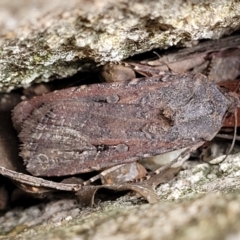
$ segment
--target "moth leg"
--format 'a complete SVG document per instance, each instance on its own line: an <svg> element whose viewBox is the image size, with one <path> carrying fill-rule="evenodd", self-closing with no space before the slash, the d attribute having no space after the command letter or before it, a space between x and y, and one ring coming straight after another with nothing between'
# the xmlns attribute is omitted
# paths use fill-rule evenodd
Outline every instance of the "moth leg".
<svg viewBox="0 0 240 240"><path fill-rule="evenodd" d="M0 175L4 176L11 179L12 180L21 188L25 191L27 192L36 193L43 193L52 190L72 191L76 191L80 189L82 185L76 184L67 184L55 182L38 177L31 176L23 173L19 173L0 166Z"/></svg>
<svg viewBox="0 0 240 240"><path fill-rule="evenodd" d="M111 168L105 170L99 174L91 178L87 181L84 182L83 185L88 185L97 180L100 179L103 185L122 184L128 182L130 182L137 179L140 179L147 175L147 171L145 167L142 165L136 162L131 162L133 163L127 163L111 167Z"/></svg>
<svg viewBox="0 0 240 240"><path fill-rule="evenodd" d="M100 176L103 176L115 170L116 170L122 166L123 165L118 165L107 169L93 177L88 180L83 182L83 184L84 186L89 185L97 180L98 180L102 177Z"/></svg>
<svg viewBox="0 0 240 240"><path fill-rule="evenodd" d="M178 157L174 159L170 162L161 167L156 170L151 174L149 174L141 180L147 180L151 178L153 176L161 174L164 174L173 164L178 163L183 163L187 158L185 157L191 153L191 152L195 150L202 145L203 145L204 141L201 141L188 148L182 152L180 153Z"/></svg>

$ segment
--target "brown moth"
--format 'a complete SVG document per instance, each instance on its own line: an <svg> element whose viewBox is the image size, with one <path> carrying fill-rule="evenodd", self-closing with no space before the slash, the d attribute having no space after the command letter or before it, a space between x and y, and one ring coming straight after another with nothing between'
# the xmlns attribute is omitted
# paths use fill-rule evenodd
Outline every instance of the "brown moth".
<svg viewBox="0 0 240 240"><path fill-rule="evenodd" d="M97 84L72 88L43 95L21 103L14 109L13 114L14 127L18 130L21 143L21 155L28 170L33 176L6 169L3 164L0 168L0 174L11 178L25 191L42 193L53 190L77 191L81 199L93 196L97 190L103 187L118 190L131 189L138 192L150 202L155 202L157 197L147 185L156 185L170 179L177 173L173 170L170 175L163 172L141 183L127 183L121 184L122 181L131 181L129 177L136 178L141 178L146 174L145 170L139 171L138 160L147 157L175 150L180 151L186 148L193 149L214 137L222 126L232 126L235 121L228 112L233 112L239 101L236 93L227 92L208 80L216 81L234 79L239 75L239 36L234 36L216 41L205 42L194 47L180 50L174 53L170 53L153 61L147 60L139 62L131 61L123 62L119 65L107 66L103 68L102 76L111 83ZM104 170L100 176L103 186L83 186L91 183L98 175L83 183L63 182L54 182L38 177L67 176L96 170ZM134 80L135 72L146 77ZM208 79L202 75L195 72L200 72L208 76ZM165 72L169 69L179 73ZM112 185L113 180L121 180ZM111 166L114 171L114 175L111 169L105 170ZM230 89L227 81L227 86L220 84ZM87 190L93 194L86 194Z"/></svg>
<svg viewBox="0 0 240 240"><path fill-rule="evenodd" d="M142 78L124 82L96 84L72 88L54 92L20 103L13 111L14 126L18 129L21 143L21 154L28 172L35 176L58 176L73 175L102 169L122 164L136 161L140 158L156 155L178 149L201 144L212 139L220 129L223 121L229 111L233 110L238 105L238 99L234 94L222 91L218 86L210 82L203 74L175 74L166 72L164 75Z"/></svg>

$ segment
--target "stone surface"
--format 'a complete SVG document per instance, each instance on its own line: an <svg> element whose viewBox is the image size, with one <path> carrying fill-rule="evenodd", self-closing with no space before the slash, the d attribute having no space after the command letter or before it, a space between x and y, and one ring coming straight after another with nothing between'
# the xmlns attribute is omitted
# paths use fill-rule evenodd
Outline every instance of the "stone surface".
<svg viewBox="0 0 240 240"><path fill-rule="evenodd" d="M141 0L125 0L117 1L111 0L93 1L79 0L63 1L59 0L49 1L33 1L21 0L14 2L3 0L0 5L0 91L8 91L20 86L26 86L35 81L43 81L70 76L92 64L103 64L110 61L118 61L133 55L157 48L165 48L175 45L183 45L188 46L194 44L196 40L210 38L218 38L239 28L240 24L239 18L240 2L235 0L227 1L220 0L214 1L202 1L188 0L172 1L161 0L157 1Z"/></svg>
<svg viewBox="0 0 240 240"><path fill-rule="evenodd" d="M216 193L212 193L195 199L175 202L163 202L153 205L147 204L139 206L122 206L114 205L102 207L101 211L92 212L84 211L76 217L71 217L73 211L69 211L69 214L59 222L46 222L42 225L31 229L27 229L18 235L14 236L18 231L24 229L24 225L11 232L12 239L60 239L67 239L72 240L79 239L119 239L138 239L142 240L153 239L180 239L194 239L198 240L209 239L238 239L240 233L239 231L240 223L239 219L240 215L240 203L239 194L235 193L222 195Z"/></svg>
<svg viewBox="0 0 240 240"><path fill-rule="evenodd" d="M159 203L155 204L144 204L134 196L126 195L120 198L115 201L103 202L94 208L85 208L79 209L76 202L73 198L64 198L33 206L24 210L20 209L13 209L0 218L0 232L2 237L6 234L13 239L42 239L44 235L46 239L112 239L113 237L117 239L156 239L229 239L239 236L240 199L239 200L240 186L240 154L230 156L224 161L218 165L188 161L185 165L185 169L178 174L176 178L169 182L160 186L157 191L159 196Z"/></svg>

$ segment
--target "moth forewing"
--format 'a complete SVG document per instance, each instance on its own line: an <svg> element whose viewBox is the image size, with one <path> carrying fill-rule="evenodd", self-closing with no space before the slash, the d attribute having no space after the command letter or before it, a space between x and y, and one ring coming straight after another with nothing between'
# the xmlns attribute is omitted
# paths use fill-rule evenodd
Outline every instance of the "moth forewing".
<svg viewBox="0 0 240 240"><path fill-rule="evenodd" d="M97 170L129 162L136 161L140 158L155 155L182 148L188 147L206 140L211 140L221 128L223 119L233 103L237 101L235 97L221 91L219 87L212 83L204 76L200 74L173 74L169 73L161 76L143 78L125 82L115 83L96 84L78 88L74 88L53 92L20 104L13 110L13 120L20 132L19 136L22 143L21 154L26 164L27 170L35 176L59 176L70 175ZM19 111L24 114L19 116Z"/></svg>

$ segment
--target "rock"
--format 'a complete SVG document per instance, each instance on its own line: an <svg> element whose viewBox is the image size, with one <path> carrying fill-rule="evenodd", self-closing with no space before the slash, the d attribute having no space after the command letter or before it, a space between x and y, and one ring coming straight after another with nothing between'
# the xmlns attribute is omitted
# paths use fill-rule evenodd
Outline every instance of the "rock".
<svg viewBox="0 0 240 240"><path fill-rule="evenodd" d="M144 204L138 200L133 196L126 195L114 201L103 202L99 204L94 208L85 208L79 209L74 199L68 197L29 207L24 210L17 208L10 211L0 218L0 232L5 234L12 239L43 239L66 239L100 239L104 238L109 239L115 238L120 239L207 239L222 239L222 236L229 237L234 236L238 236L240 224L239 220L240 214L240 200L239 202L240 178L239 154L230 156L223 162L218 165L211 165L206 163L186 162L192 166L185 166L186 170L180 172L177 177L169 182L161 185L158 189L159 203L153 204Z"/></svg>
<svg viewBox="0 0 240 240"><path fill-rule="evenodd" d="M168 1L128 0L116 1L110 0L94 1L80 0L62 1L58 0L50 1L33 1L19 0L17 4L10 1L0 1L0 24L1 28L0 37L0 91L6 91L38 81L48 81L52 79L68 77L90 66L97 64L103 64L110 61L119 61L130 56L148 51L155 48L166 48L177 45L188 46L194 45L198 39L217 38L230 33L239 28L240 22L238 18L240 3L236 1L203 1L197 2L192 0Z"/></svg>
<svg viewBox="0 0 240 240"><path fill-rule="evenodd" d="M135 239L144 240L148 239L159 240L167 239L171 240L194 239L198 240L209 239L217 240L220 239L238 239L240 234L239 230L240 224L240 204L239 197L237 193L222 195L215 193L202 196L196 199L173 202L162 202L153 205L147 204L139 206L105 206L100 212L94 212L90 213L86 211L82 212L78 217L72 220L66 215L58 224L53 222L44 224L32 229L28 229L14 237L14 232L11 232L12 240L23 239L27 240L33 239L37 240L44 239L59 239L57 240L67 239L71 240L78 239L116 239L120 240L127 239ZM73 209L70 213L74 213Z"/></svg>

